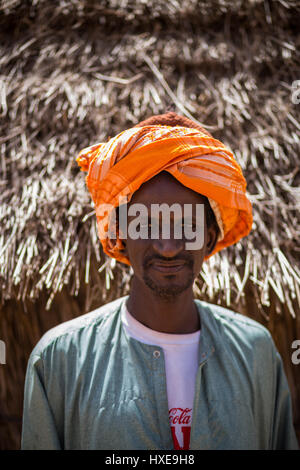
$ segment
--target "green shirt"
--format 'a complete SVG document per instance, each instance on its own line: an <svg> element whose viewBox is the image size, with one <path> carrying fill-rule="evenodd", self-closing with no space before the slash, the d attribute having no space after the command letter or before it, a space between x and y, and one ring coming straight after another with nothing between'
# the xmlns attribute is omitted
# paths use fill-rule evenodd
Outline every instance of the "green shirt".
<svg viewBox="0 0 300 470"><path fill-rule="evenodd" d="M142 343L126 334L121 319L121 310L129 296L125 296L84 315L53 328L44 335L33 350L29 359L26 376L22 436L22 449L40 449L171 450L173 446L167 398L165 366L162 348ZM190 441L190 449L299 449L293 426L290 394L281 359L268 330L255 321L224 308L195 299L200 316L201 332L199 343L199 365L197 374Z"/></svg>

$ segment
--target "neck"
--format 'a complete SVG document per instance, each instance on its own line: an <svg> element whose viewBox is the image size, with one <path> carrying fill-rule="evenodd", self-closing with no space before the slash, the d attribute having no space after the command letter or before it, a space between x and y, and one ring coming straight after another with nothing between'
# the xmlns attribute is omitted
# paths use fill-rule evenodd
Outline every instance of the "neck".
<svg viewBox="0 0 300 470"><path fill-rule="evenodd" d="M192 333L200 329L200 320L197 307L194 300L192 287L187 289L176 297L169 301L163 300L153 294L153 292L147 286L139 284L134 276L129 297L127 301L127 309L134 318L149 328L161 332L175 334L185 334Z"/></svg>

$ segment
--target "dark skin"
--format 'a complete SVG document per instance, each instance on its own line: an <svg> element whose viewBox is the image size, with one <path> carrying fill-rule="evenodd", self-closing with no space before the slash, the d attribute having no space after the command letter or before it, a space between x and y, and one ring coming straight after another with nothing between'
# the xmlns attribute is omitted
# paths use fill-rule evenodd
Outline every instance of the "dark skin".
<svg viewBox="0 0 300 470"><path fill-rule="evenodd" d="M186 250L185 242L190 240L174 239L174 232L171 228L169 239L163 239L160 235L159 239L132 239L128 237L123 242L125 246L124 252L130 261L134 272L127 307L132 316L147 327L160 332L178 334L192 333L200 329L199 315L194 301L193 288L193 283L201 269L205 256L214 250L218 234L215 225L208 227L205 220L204 229L204 243L203 248L196 250ZM142 185L132 198L129 204L140 203L145 204L150 211L151 204L159 204L166 203L170 206L175 203L179 203L184 208L183 204L193 204L193 215L195 214L196 204L207 204L206 198L183 185L167 172L162 172ZM169 271L165 264L170 261L180 264L177 272ZM134 217L128 216L128 225ZM174 221L172 211L170 221Z"/></svg>

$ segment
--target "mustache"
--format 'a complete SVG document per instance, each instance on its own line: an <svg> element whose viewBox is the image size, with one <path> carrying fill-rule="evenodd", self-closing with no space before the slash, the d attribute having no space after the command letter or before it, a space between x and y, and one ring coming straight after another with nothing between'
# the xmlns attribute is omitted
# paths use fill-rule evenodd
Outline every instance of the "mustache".
<svg viewBox="0 0 300 470"><path fill-rule="evenodd" d="M146 268L148 267L149 263L155 261L170 262L170 261L174 262L178 261L179 262L183 262L189 266L190 267L194 266L193 265L193 258L188 256L182 257L170 258L166 258L157 255L157 256L146 256L143 262L143 267Z"/></svg>

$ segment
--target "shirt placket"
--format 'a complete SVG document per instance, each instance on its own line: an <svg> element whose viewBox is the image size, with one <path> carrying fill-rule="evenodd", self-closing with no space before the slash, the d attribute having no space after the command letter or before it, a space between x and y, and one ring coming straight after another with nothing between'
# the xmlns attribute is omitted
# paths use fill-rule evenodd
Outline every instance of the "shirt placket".
<svg viewBox="0 0 300 470"><path fill-rule="evenodd" d="M166 377L165 362L163 349L157 346L153 346L151 353L152 354L153 374L153 381L155 397L155 401L156 407L162 446L162 449L165 450L173 449L173 442L169 420L169 413L167 393Z"/></svg>
<svg viewBox="0 0 300 470"><path fill-rule="evenodd" d="M202 326L201 330L201 334L199 344L199 351L198 360L199 362L196 379L195 390L193 405L192 418L190 440L190 449L196 449L196 444L194 436L196 426L201 426L201 421L200 402L203 407L203 402L205 398L201 392L202 390L201 385L204 366L208 366L207 362L212 354L215 352L215 348L210 342L207 337L206 328L201 321ZM199 445L201 443L196 443Z"/></svg>

